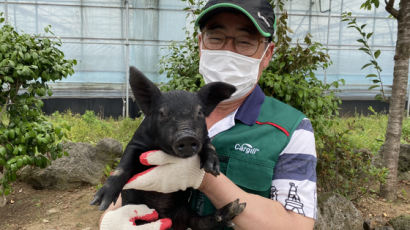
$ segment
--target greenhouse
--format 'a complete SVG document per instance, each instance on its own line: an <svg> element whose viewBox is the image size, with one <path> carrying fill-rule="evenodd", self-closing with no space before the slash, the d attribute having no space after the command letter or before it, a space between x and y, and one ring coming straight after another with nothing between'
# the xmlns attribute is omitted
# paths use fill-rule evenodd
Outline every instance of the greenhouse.
<svg viewBox="0 0 410 230"><path fill-rule="evenodd" d="M62 50L68 59L76 59L78 63L75 67L75 74L59 82L51 83L54 93L53 98L71 99L76 98L80 99L93 98L115 99L115 106L124 107L129 90L127 88L127 71L129 64L138 67L155 82L167 82L165 74L159 74L159 60L167 51L168 46L172 41L181 42L185 37L185 28L193 28L183 9L188 5L185 1L177 0L131 0L127 1L109 0L1 0L0 5L0 12L3 12L7 22L20 31L32 34L44 34L44 27L51 24L51 30L63 41ZM365 30L375 34L369 41L373 50L382 50L378 62L382 69L381 75L386 93L390 93L392 84L397 23L382 7L368 11L360 9L360 4L353 0L288 0L285 7L289 15L288 24L292 31L292 43L302 42L307 32L312 34L312 40L322 43L327 49L333 64L326 70L319 70L315 75L324 82L331 82L343 78L346 83L339 94L343 100L373 100L379 89L367 90L372 83L365 76L375 70L368 68L362 70L362 66L369 61L369 57L362 51L358 50L361 45L357 40L361 35L355 30L347 27L347 22L343 22L341 16L342 12L351 12L359 24L366 24ZM119 113L128 113L128 106Z"/></svg>

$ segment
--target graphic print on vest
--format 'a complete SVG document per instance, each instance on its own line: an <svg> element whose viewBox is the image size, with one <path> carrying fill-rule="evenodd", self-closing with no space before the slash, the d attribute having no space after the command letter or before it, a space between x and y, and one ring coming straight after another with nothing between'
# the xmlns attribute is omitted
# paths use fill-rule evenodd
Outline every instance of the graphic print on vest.
<svg viewBox="0 0 410 230"><path fill-rule="evenodd" d="M260 152L260 149L252 146L253 145L246 143L242 143L244 144L235 144L234 149L242 152L248 154L256 154L259 150Z"/></svg>

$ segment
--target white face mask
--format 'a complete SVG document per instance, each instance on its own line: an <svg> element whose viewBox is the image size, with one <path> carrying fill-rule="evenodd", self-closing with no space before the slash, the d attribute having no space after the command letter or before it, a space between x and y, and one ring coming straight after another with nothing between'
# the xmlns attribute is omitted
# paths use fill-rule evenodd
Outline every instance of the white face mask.
<svg viewBox="0 0 410 230"><path fill-rule="evenodd" d="M201 49L201 55L199 65L199 71L202 75L206 84L209 83L218 81L228 83L234 85L237 89L233 95L228 99L223 101L232 101L241 98L251 91L257 83L259 71L259 65L268 48L268 46L260 59L252 58L229 51L225 50L207 50Z"/></svg>

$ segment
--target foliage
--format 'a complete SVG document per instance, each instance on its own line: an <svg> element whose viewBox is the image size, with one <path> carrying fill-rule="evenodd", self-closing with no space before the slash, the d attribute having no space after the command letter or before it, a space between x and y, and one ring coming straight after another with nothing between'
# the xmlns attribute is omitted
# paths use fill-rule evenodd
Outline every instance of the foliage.
<svg viewBox="0 0 410 230"><path fill-rule="evenodd" d="M327 148L320 148L318 163L317 168L319 187L320 191L331 191L340 193L349 199L354 200L368 194L373 184L384 183L388 171L384 168L379 168L371 163L376 156L378 152L372 152L366 148L359 148L350 139L350 132L349 127L344 127L341 131L332 126L330 129L325 131L326 132L317 143L319 145L327 146ZM357 143L363 139L356 139ZM333 122L333 125L337 125L337 122ZM372 142L372 144L378 144L378 142L376 143Z"/></svg>
<svg viewBox="0 0 410 230"><path fill-rule="evenodd" d="M315 129L318 129L321 117L331 117L338 114L338 108L340 101L335 96L333 90L339 86L339 82L333 82L329 84L324 83L315 77L314 71L327 68L331 63L330 58L321 44L317 42L312 42L312 36L308 33L304 39L304 47L298 42L294 45L289 44L292 40L289 34L292 31L287 26L287 13L283 10L283 6L279 5L282 11L282 15L277 20L277 28L275 36L275 43L276 47L274 55L268 67L262 75L259 84L266 95L274 97L304 112L312 121ZM345 83L341 79L340 83Z"/></svg>
<svg viewBox="0 0 410 230"><path fill-rule="evenodd" d="M407 119L404 119L402 126L402 130L401 141L402 143L406 143L410 144L410 117L407 117Z"/></svg>
<svg viewBox="0 0 410 230"><path fill-rule="evenodd" d="M363 9L370 10L372 9L372 5L374 5L376 9L377 8L378 8L380 4L379 0L366 0L361 6L360 8Z"/></svg>
<svg viewBox="0 0 410 230"><path fill-rule="evenodd" d="M376 99L384 101L387 101L386 94L385 96L384 88L380 73L382 72L382 68L378 64L377 60L381 53L380 49L373 52L372 48L369 45L369 40L372 36L374 32L366 33L364 30L367 24L363 24L359 26L356 21L356 18L352 17L352 12L344 12L342 15L342 21L348 21L348 28L353 28L358 31L362 38L356 40L364 45L358 49L366 53L370 58L370 62L364 65L363 65L361 69L364 69L372 65L375 70L377 74L374 73L366 75L366 78L372 79L373 85L370 86L369 89L370 90L374 88L380 87L380 93L375 96Z"/></svg>
<svg viewBox="0 0 410 230"><path fill-rule="evenodd" d="M10 25L3 24L0 30L0 113L1 120L0 125L0 195L8 195L11 189L10 182L16 180L16 171L26 165L30 165L44 168L52 161L63 154L60 142L64 135L61 127L53 125L45 119L41 110L43 103L38 97L42 97L53 94L45 82L59 80L74 73L73 67L77 61L64 59L64 53L57 48L62 45L60 40L51 40L47 38L42 38L38 35L20 34ZM46 33L53 35L49 27L44 28ZM5 21L0 12L0 25Z"/></svg>
<svg viewBox="0 0 410 230"><path fill-rule="evenodd" d="M377 152L384 143L385 135L385 130L387 129L388 115L374 112L373 108L369 107L369 109L374 114L365 116L364 115L356 114L350 117L338 118L335 119L336 122L334 127L337 129L342 129L346 128L350 130L348 135L349 141L353 143L358 149L368 149L373 153ZM403 120L403 126L401 138L401 143L406 144L410 144L410 117L408 117Z"/></svg>
<svg viewBox="0 0 410 230"><path fill-rule="evenodd" d="M70 127L63 139L65 141L90 143L96 145L102 138L112 138L119 141L125 148L137 128L142 121L142 118L133 119L129 118L114 119L112 117L104 119L98 116L92 111L87 111L82 115L78 114L74 114L70 111L66 111L65 113L56 112L49 116L47 120L57 126Z"/></svg>
<svg viewBox="0 0 410 230"><path fill-rule="evenodd" d="M174 90L185 90L193 92L197 91L204 85L204 81L202 77L199 73L199 56L198 33L197 29L195 27L192 32L186 27L184 28L186 37L183 43L172 42L168 48L169 53L160 59L160 74L166 72L166 76L169 80L166 84L162 84L161 89L165 91ZM192 0L180 0L187 3L189 5L183 10L187 12L187 19L200 13L199 7L203 5L205 1L199 0L196 1ZM191 20L190 24L194 24L194 20Z"/></svg>
<svg viewBox="0 0 410 230"><path fill-rule="evenodd" d="M321 168L317 170L318 174L322 174L329 173L329 176L319 175L319 177L331 177L336 178L330 181L322 181L321 186L323 190L330 190L335 188L350 199L355 199L367 194L370 191L385 181L387 174L387 169L378 167L373 162L381 158L380 154L380 150L384 142L385 134L387 127L388 116L377 113L370 107L369 109L374 115L364 116L356 114L355 116L343 118L335 118L332 126L329 132L339 133L345 131L346 133L342 139L326 139L322 141L332 141L332 146L336 146L331 150L334 153L322 154L326 161L333 161L329 157L340 162L336 165L331 163L330 168L320 164ZM403 121L402 138L400 142L410 144L410 118L405 118ZM354 151L341 151L346 144L350 145ZM340 175L334 175L336 171Z"/></svg>

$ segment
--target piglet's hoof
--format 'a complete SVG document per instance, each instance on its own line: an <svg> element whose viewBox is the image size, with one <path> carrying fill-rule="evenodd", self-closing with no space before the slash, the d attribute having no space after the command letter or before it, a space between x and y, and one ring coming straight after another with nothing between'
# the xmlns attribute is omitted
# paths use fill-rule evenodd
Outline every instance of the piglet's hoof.
<svg viewBox="0 0 410 230"><path fill-rule="evenodd" d="M204 146L204 153L200 155L201 159L201 163L199 167L204 168L205 172L209 173L215 176L218 176L220 173L219 161L218 156L216 152L215 147L210 143L208 143L208 144Z"/></svg>
<svg viewBox="0 0 410 230"><path fill-rule="evenodd" d="M219 161L217 156L215 155L216 156L210 155L205 163L204 168L204 170L209 173L210 173L215 176L218 176L220 174Z"/></svg>
<svg viewBox="0 0 410 230"><path fill-rule="evenodd" d="M234 225L232 221L232 220L244 210L246 206L246 203L239 203L239 199L236 199L236 200L230 203L229 203L220 209L216 210L215 217L216 221L229 227L233 227Z"/></svg>

